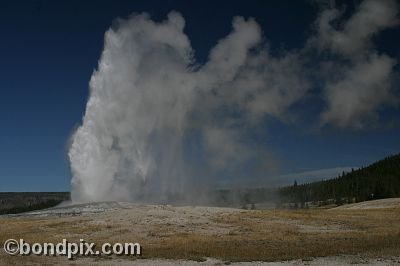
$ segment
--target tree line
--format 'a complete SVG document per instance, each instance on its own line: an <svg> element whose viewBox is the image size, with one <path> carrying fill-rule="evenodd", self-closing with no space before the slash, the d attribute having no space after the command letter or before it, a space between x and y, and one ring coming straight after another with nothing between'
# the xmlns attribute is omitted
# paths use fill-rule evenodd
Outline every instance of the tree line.
<svg viewBox="0 0 400 266"><path fill-rule="evenodd" d="M339 205L345 203L359 202L369 200L396 197L400 197L400 154L390 156L367 167L360 168L347 173L343 172L342 174L335 178L327 180L303 184L299 184L295 181L293 185L285 187L279 189L279 194L281 199L281 203L292 203L294 207L307 207L309 204L320 205L333 203Z"/></svg>

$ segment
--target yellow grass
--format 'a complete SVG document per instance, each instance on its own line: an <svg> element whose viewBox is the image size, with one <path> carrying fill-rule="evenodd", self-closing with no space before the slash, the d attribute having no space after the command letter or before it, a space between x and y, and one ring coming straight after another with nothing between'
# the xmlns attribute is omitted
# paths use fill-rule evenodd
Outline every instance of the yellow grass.
<svg viewBox="0 0 400 266"><path fill-rule="evenodd" d="M366 256L400 256L400 207L391 209L359 210L281 210L249 211L226 213L221 213L213 216L209 222L193 227L189 224L181 226L168 223L162 223L147 225L138 225L128 223L116 222L105 225L96 225L90 217L40 218L36 219L18 218L0 218L0 243L10 238L18 239L22 238L31 243L38 242L59 242L64 238L71 242L78 241L82 238L89 242L95 242L99 246L106 242L139 242L143 248L143 258L164 258L201 260L206 257L212 257L228 261L250 261L255 260L272 261L335 255L344 254L362 254ZM17 261L21 258L7 257L0 256L0 262ZM23 260L46 260L46 258L32 256ZM217 226L224 230L214 233Z"/></svg>

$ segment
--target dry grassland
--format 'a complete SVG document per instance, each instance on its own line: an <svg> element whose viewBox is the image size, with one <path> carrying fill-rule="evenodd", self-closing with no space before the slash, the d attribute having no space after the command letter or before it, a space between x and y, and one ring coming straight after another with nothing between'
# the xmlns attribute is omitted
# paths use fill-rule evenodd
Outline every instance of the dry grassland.
<svg viewBox="0 0 400 266"><path fill-rule="evenodd" d="M0 244L10 238L18 239L22 238L29 243L40 242L49 242L58 243L64 238L71 242L83 239L87 242L95 242L99 246L106 242L139 242L143 248L143 258L187 259L200 261L209 256L226 261L275 261L347 254L361 254L366 257L387 256L400 256L400 207L383 209L283 210L255 210L251 211L190 207L133 206L127 209L107 211L90 215L64 216L0 218ZM51 263L62 258L32 256L26 257L14 257L0 254L0 265L21 262ZM102 257L95 260L109 260L109 257ZM138 258L120 257L129 260Z"/></svg>

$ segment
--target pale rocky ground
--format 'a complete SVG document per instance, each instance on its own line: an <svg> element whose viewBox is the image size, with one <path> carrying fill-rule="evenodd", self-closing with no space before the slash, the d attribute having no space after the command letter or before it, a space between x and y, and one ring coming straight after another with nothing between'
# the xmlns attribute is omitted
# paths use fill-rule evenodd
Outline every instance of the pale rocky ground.
<svg viewBox="0 0 400 266"><path fill-rule="evenodd" d="M223 213L226 214L244 212L243 210L231 208L207 207L192 206L176 207L169 205L153 205L137 204L125 202L102 202L91 204L80 204L53 208L41 211L36 211L23 214L13 215L14 217L29 218L27 217L44 218L49 218L58 217L62 218L79 217L85 220L89 218L89 224L106 228L111 226L119 228L123 228L130 227L130 229L137 237L149 237L149 231L142 228L150 229L152 226L165 225L169 226L173 229L178 227L180 232L190 232L195 231L199 233L215 235L228 233L230 229L219 225L210 219L216 215ZM171 234L175 231L170 230Z"/></svg>
<svg viewBox="0 0 400 266"><path fill-rule="evenodd" d="M110 239L110 235L121 233L121 230L125 230L139 239L149 239L149 243L170 237L177 233L193 233L215 237L227 236L234 232L241 231L234 224L221 222L213 218L218 217L229 217L229 215L242 214L246 215L252 211L229 208L187 206L183 207L175 207L167 205L147 205L119 202L106 202L91 204L69 205L55 208L16 215L0 216L0 228L3 221L11 220L21 222L26 220L43 222L48 226L58 226L63 229L65 224L70 228L83 226L88 227L105 228L106 230L91 231L90 235L85 233L74 234L74 230L66 231L54 230L56 239ZM397 256L370 257L353 255L339 256L334 256L275 262L236 262L222 261L207 257L203 262L187 260L145 259L121 259L115 256L111 259L97 258L80 258L71 261L63 257L49 257L43 258L32 255L28 257L16 256L15 261L0 248L0 265L7 265L11 263L18 265L42 265L46 263L50 265L223 265L227 264L234 265L400 265L400 249ZM282 224L296 230L300 233L313 234L357 231L358 229L340 223L332 222L325 224L303 223L301 219L297 220L292 218L271 214L268 219L256 220L256 224L261 224L266 228L273 225ZM341 206L332 210L346 211L366 209L400 208L400 199L385 199ZM7 232L4 227L0 231Z"/></svg>

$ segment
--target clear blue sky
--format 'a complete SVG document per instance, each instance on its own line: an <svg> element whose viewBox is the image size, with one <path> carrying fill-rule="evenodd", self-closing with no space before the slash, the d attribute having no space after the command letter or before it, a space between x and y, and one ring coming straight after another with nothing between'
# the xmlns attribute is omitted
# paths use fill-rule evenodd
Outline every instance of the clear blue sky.
<svg viewBox="0 0 400 266"><path fill-rule="evenodd" d="M88 95L88 81L97 64L102 49L104 33L116 17L125 17L132 13L147 12L156 20L162 20L170 10L180 11L186 20L185 32L190 37L198 62L205 61L210 48L230 31L232 16L254 17L260 25L273 51L299 48L303 46L317 15L318 7L308 1L221 1L216 2L162 1L4 1L0 2L0 27L1 31L0 52L0 191L69 191L69 172L66 154L69 136L81 121ZM305 102L303 108L305 116L297 123L288 124L278 121L269 121L266 136L258 136L260 145L267 145L282 162L280 172L284 174L329 168L366 165L383 157L400 151L400 109L395 107L380 109L380 125L361 129L338 129L330 127L319 130L311 129L309 121L313 120L314 110L319 108L317 103ZM378 49L400 60L400 29L387 29L375 38Z"/></svg>

